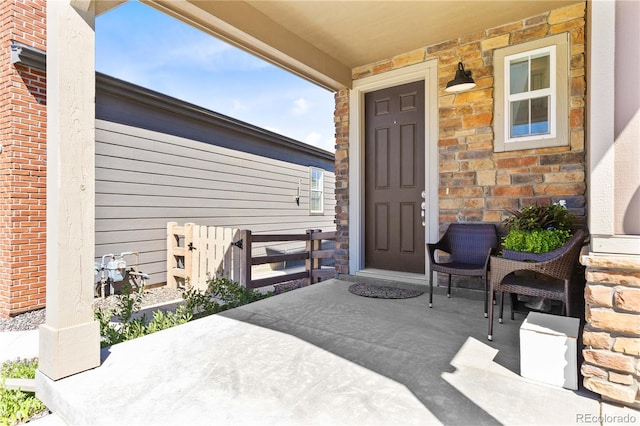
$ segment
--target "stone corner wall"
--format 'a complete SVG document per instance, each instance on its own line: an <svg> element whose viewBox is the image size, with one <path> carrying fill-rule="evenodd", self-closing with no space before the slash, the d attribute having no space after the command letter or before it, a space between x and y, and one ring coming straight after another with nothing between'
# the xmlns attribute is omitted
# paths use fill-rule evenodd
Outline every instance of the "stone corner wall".
<svg viewBox="0 0 640 426"><path fill-rule="evenodd" d="M582 258L582 262L586 267L585 301L586 305L585 319L586 323L583 332L583 351L584 361L581 367L585 388L602 395L603 399L611 400L640 409L640 256L589 255Z"/></svg>
<svg viewBox="0 0 640 426"><path fill-rule="evenodd" d="M336 132L335 173L335 195L336 199L335 218L337 232L335 262L336 266L336 270L338 274L349 274L349 269L348 265L349 261L349 219L348 215L349 199L349 164L348 160L349 144L349 89L343 89L336 93L335 98L336 107L334 117Z"/></svg>
<svg viewBox="0 0 640 426"><path fill-rule="evenodd" d="M351 77L355 80L376 75L434 59L438 61L438 119L439 139L428 143L438 143L439 161L439 224L442 233L452 221L499 223L508 216L504 209L518 208L531 203L545 204L565 200L569 209L583 221L586 215L585 133L584 128L586 83L585 72L585 26L586 2L574 4L531 17L400 54L394 57L353 69ZM566 32L570 39L569 112L569 142L566 146L505 152L494 152L494 87L493 52L497 49L539 39ZM336 94L336 181L338 245L343 251L335 262L341 273L348 273L349 202L348 197L348 150L349 144L348 135L349 118L348 89ZM458 61L462 61L467 69L472 71L477 86L470 90L453 94L444 91L446 84L455 74Z"/></svg>

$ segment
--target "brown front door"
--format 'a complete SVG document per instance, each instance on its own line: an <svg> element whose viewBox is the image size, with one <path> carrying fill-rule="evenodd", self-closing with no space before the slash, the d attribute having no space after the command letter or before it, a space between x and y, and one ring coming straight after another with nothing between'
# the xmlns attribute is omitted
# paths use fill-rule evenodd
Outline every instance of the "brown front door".
<svg viewBox="0 0 640 426"><path fill-rule="evenodd" d="M368 93L365 97L365 267L425 274L425 230L421 222L421 194L425 189L425 121L424 80Z"/></svg>

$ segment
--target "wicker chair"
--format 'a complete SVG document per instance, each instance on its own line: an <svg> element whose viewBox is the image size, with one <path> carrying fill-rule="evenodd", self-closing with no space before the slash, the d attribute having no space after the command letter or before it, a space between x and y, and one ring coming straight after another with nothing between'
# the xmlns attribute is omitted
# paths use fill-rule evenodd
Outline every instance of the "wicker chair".
<svg viewBox="0 0 640 426"><path fill-rule="evenodd" d="M578 229L565 245L551 252L555 256L550 260L537 262L513 260L492 256L490 264L491 270L490 290L489 294L493 298L494 292L498 292L498 304L500 305L499 322L503 322L503 305L504 293L510 293L514 296L523 295L563 301L563 312L566 316L570 316L572 312L571 303L571 281L587 232ZM493 315L494 307L491 303L489 310L489 319L488 340L492 340L493 326ZM515 300L512 296L512 320ZM519 271L532 271L527 274L518 274Z"/></svg>
<svg viewBox="0 0 640 426"><path fill-rule="evenodd" d="M487 296L488 286L487 275L490 256L498 248L498 241L497 230L495 224L461 223L452 223L437 243L428 243L427 247L430 259L429 284L430 288L429 299L429 307L432 307L433 293L433 272L439 272L448 274L448 283L447 298L451 293L451 275L472 276L482 277L484 286L484 316L487 317ZM449 261L442 263L436 262L435 254L438 249L449 254Z"/></svg>

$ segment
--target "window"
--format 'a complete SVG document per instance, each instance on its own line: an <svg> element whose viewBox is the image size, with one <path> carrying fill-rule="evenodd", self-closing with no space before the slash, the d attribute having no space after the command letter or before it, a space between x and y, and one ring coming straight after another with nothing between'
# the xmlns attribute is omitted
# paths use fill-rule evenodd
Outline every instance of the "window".
<svg viewBox="0 0 640 426"><path fill-rule="evenodd" d="M551 107L555 106L556 95L553 89L555 85L555 70L552 65L555 61L555 45L551 47L528 53L510 56L505 59L505 75L509 75L509 90L506 96L506 103L509 115L506 138L507 143L528 138L542 138L555 136L555 127L552 122Z"/></svg>
<svg viewBox="0 0 640 426"><path fill-rule="evenodd" d="M568 118L569 113L568 106L568 34L562 34L494 51L495 89L495 151L508 151L565 145L569 145Z"/></svg>
<svg viewBox="0 0 640 426"><path fill-rule="evenodd" d="M310 213L315 214L323 214L324 212L323 202L324 188L324 173L322 169L311 168L310 171L310 204L309 202Z"/></svg>

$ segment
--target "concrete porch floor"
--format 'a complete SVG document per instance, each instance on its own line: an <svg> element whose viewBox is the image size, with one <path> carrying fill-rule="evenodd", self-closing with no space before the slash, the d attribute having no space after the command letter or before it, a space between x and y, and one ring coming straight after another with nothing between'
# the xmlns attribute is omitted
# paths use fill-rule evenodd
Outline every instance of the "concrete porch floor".
<svg viewBox="0 0 640 426"><path fill-rule="evenodd" d="M344 424L353 425L396 424L508 424L577 424L580 415L600 416L608 408L587 391L571 391L523 379L519 374L519 328L523 317L494 324L494 341L487 341L487 321L483 316L482 301L434 294L434 308L427 309L428 294L409 299L375 299L356 296L347 291L351 282L333 279L104 349L101 367L55 382L38 375L38 395L67 425L122 424L132 425L187 424L259 425Z"/></svg>

